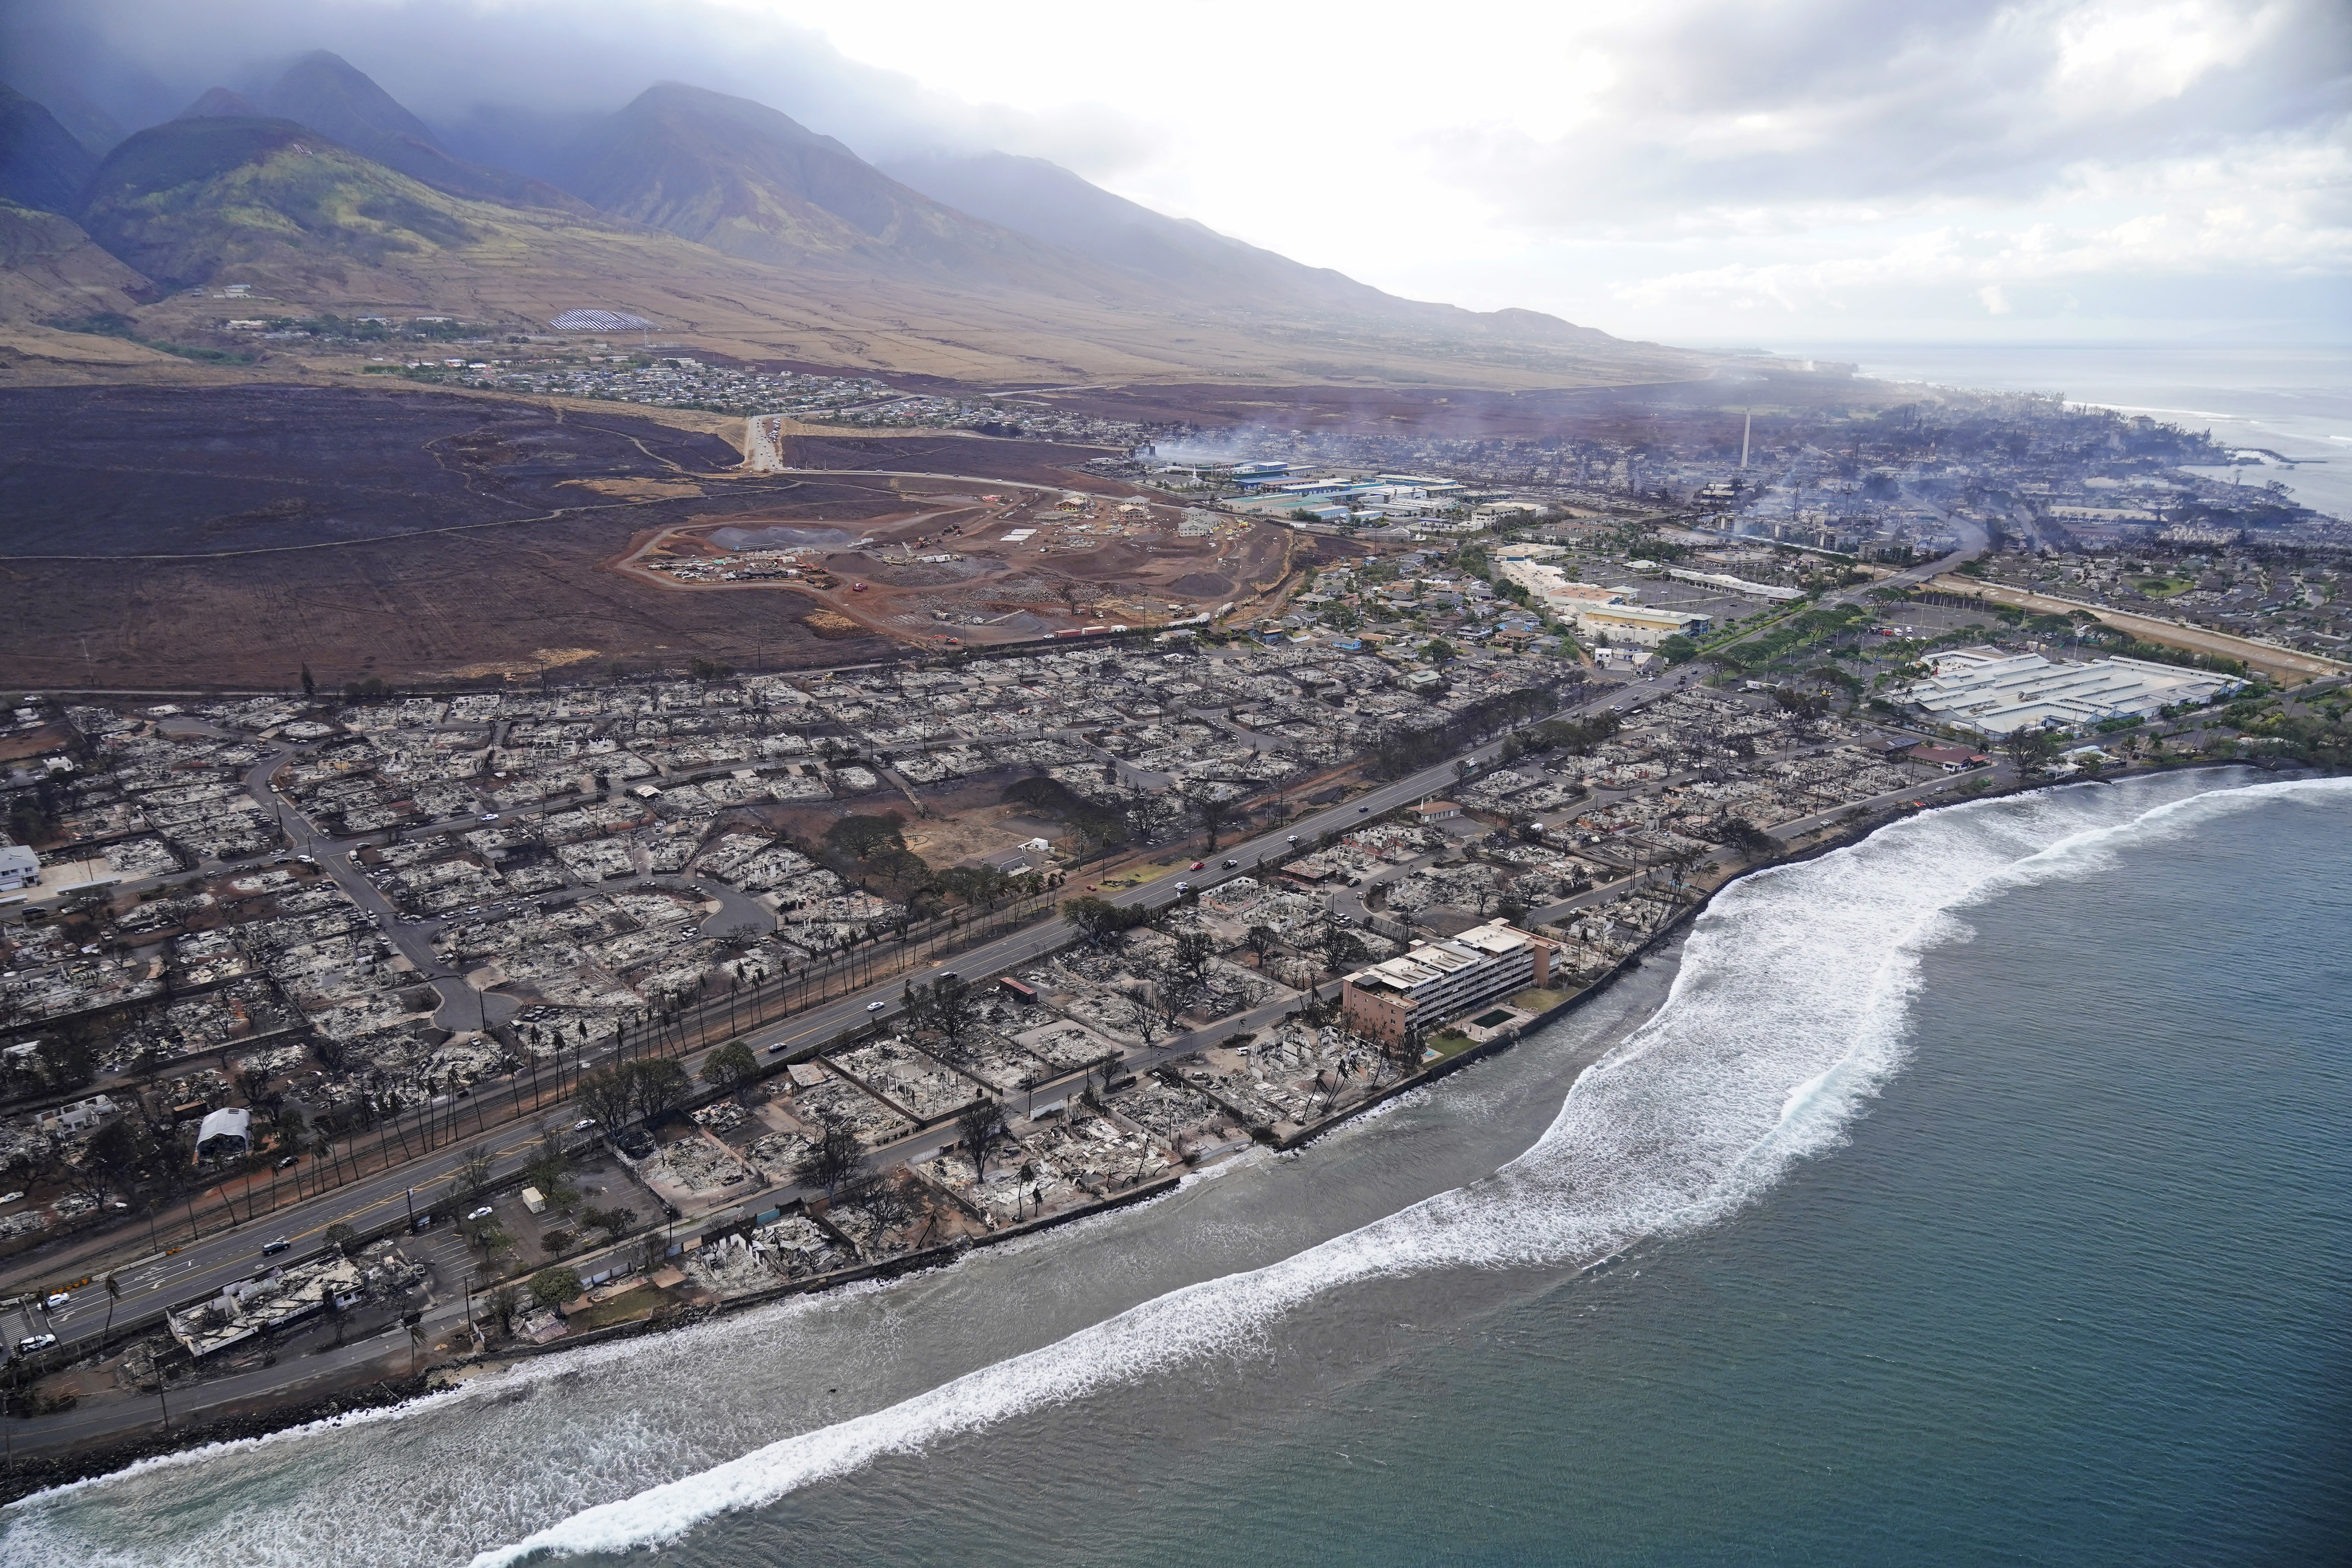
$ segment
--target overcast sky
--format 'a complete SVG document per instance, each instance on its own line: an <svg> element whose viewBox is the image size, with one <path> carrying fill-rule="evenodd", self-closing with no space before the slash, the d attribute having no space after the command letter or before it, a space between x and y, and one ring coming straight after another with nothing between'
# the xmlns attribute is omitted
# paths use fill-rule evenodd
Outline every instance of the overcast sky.
<svg viewBox="0 0 2352 1568"><path fill-rule="evenodd" d="M333 47L429 118L447 122L482 99L609 108L662 75L749 94L876 156L929 142L994 146L1050 158L1136 200L1401 293L1484 308L1525 305L1633 337L1786 348L1877 339L2352 338L2352 6L2340 0L1607 0L1459 7L1202 0L1178 6L1108 6L1097 0L896 0L884 6L813 0L75 0L36 39L47 59L103 47L175 93L239 78L267 56Z"/></svg>

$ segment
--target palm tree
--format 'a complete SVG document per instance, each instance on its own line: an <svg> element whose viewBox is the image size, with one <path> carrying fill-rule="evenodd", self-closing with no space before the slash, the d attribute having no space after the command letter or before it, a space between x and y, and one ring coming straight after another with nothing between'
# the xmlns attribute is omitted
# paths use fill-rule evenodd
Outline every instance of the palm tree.
<svg viewBox="0 0 2352 1568"><path fill-rule="evenodd" d="M102 1281L109 1301L106 1321L101 1331L101 1345L110 1329L111 1319L121 1294L121 1288L116 1275L110 1273Z"/></svg>

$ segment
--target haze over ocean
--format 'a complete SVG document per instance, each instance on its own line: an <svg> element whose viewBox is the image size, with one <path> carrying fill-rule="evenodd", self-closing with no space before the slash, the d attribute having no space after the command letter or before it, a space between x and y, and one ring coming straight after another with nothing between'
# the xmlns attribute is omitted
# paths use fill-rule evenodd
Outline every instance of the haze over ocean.
<svg viewBox="0 0 2352 1568"><path fill-rule="evenodd" d="M1664 1008L1561 1096L1571 1064L1658 989L1652 971L1563 1027L1293 1157L1232 1168L1170 1200L911 1279L572 1358L392 1416L178 1459L8 1510L0 1563L425 1563L654 1545L663 1561L906 1563L1956 1561L2196 1563L2313 1560L2352 1533L2352 1403L2340 1319L2352 1248L2352 784L2205 771L1978 804L1896 823L1855 848L1738 883L1699 922Z"/></svg>
<svg viewBox="0 0 2352 1568"><path fill-rule="evenodd" d="M1794 351L1857 363L1864 376L1987 390L2063 393L2070 403L2090 403L2147 416L2190 429L2210 429L2217 439L2245 448L2264 448L2297 462L2294 468L2268 466L2241 469L2243 483L2282 482L2296 501L2338 518L2352 519L2352 346L2330 345L1901 344L1807 344ZM2194 470L2226 478L2228 469Z"/></svg>

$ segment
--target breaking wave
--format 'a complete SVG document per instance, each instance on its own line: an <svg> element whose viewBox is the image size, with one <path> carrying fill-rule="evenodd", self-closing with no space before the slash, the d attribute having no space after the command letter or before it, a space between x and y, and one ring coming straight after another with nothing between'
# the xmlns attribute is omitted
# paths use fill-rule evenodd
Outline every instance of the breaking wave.
<svg viewBox="0 0 2352 1568"><path fill-rule="evenodd" d="M451 1561L482 1541L508 1541L474 1557L478 1568L543 1556L625 1550L669 1542L722 1512L757 1508L863 1466L1257 1343L1297 1310L1365 1280L1467 1268L1580 1268L1605 1261L1632 1244L1720 1221L1764 1194L1798 1161L1832 1147L1900 1062L1922 953L1967 935L1970 907L2035 881L2097 875L2123 842L2190 833L2213 816L2296 795L2352 795L2352 781L2297 781L2232 787L2209 774L2068 789L1947 808L1893 825L1847 850L1755 874L1726 891L1694 927L1668 996L1654 1016L1580 1077L1542 1136L1489 1175L1264 1266L1160 1294L1072 1333L866 1413L773 1441L660 1484L643 1485L662 1445L632 1419L562 1477L436 1500L431 1518L366 1521L388 1532L374 1561ZM349 1513L288 1508L289 1480L226 1479L204 1521L148 1521L145 1551L127 1545L91 1506L130 1472L86 1485L79 1499L48 1493L12 1507L0 1562L226 1561L234 1524L268 1508L310 1561L368 1560ZM719 1325L609 1351L683 1365L720 1345ZM583 1362L566 1356L467 1390L551 1386ZM795 1304L802 1315L845 1309L836 1296ZM236 1561L279 1560L240 1535ZM592 1462L626 1447L634 1471ZM163 1463L203 1467L203 1454Z"/></svg>
<svg viewBox="0 0 2352 1568"><path fill-rule="evenodd" d="M495 1568L543 1554L615 1551L660 1543L723 1511L755 1508L873 1462L1219 1352L1332 1290L1371 1278L1451 1268L1592 1264L1634 1242L1712 1223L1757 1198L1797 1160L1828 1148L1901 1059L1904 1021L1925 947L1953 934L1952 912L2002 889L2094 870L2123 837L2188 831L2206 817L2284 794L2352 790L2346 781L2293 781L2179 797L2113 821L2097 819L2130 804L2125 793L2089 785L2025 802L1960 805L1902 822L1853 849L1756 875L1727 894L1696 926L1664 1006L1578 1081L1545 1135L1489 1178L1447 1192L1267 1267L1176 1289L1036 1351L988 1366L884 1409L776 1442L712 1468L586 1510L474 1559L474 1568Z"/></svg>

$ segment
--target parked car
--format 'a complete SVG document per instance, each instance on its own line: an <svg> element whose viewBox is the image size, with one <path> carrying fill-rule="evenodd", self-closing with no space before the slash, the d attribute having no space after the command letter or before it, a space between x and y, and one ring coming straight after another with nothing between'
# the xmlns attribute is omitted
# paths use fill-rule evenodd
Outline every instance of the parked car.
<svg viewBox="0 0 2352 1568"><path fill-rule="evenodd" d="M265 1256L272 1256L285 1252L290 1248L290 1239L282 1237L265 1243L261 1250Z"/></svg>
<svg viewBox="0 0 2352 1568"><path fill-rule="evenodd" d="M467 1221L475 1221L488 1217L492 1215L493 1209L491 1205L485 1205L478 1207L468 1213L466 1216Z"/></svg>
<svg viewBox="0 0 2352 1568"><path fill-rule="evenodd" d="M19 1354L27 1355L34 1354L57 1343L58 1336L53 1333L42 1333L20 1340L16 1347Z"/></svg>

